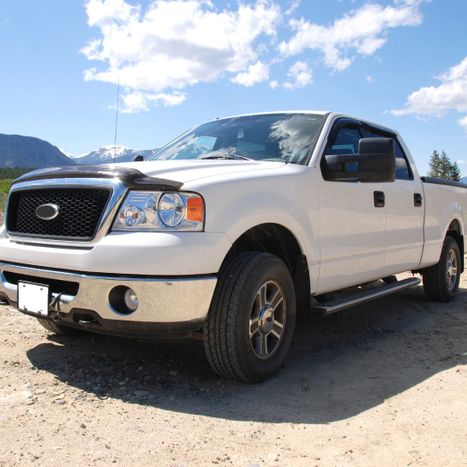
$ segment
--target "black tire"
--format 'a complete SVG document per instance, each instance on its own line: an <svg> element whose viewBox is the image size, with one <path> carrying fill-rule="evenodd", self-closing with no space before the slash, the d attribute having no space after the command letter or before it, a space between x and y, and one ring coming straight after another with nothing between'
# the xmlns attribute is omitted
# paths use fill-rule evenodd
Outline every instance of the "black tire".
<svg viewBox="0 0 467 467"><path fill-rule="evenodd" d="M277 257L269 253L253 252L245 252L233 258L221 272L204 329L205 339L205 350L212 369L222 377L248 383L260 382L276 372L282 364L291 345L296 319L296 303L294 285L290 274L285 264Z"/></svg>
<svg viewBox="0 0 467 467"><path fill-rule="evenodd" d="M461 257L458 244L452 237L447 236L444 243L439 262L435 265L423 270L423 281L424 291L427 298L434 301L447 302L451 301L454 297L459 286L461 270ZM453 270L450 266L451 258L455 258L456 275L453 277Z"/></svg>
<svg viewBox="0 0 467 467"><path fill-rule="evenodd" d="M70 337L74 337L79 336L84 334L84 331L70 327L61 325L53 321L41 318L37 318L37 321L48 331L54 334L64 336Z"/></svg>

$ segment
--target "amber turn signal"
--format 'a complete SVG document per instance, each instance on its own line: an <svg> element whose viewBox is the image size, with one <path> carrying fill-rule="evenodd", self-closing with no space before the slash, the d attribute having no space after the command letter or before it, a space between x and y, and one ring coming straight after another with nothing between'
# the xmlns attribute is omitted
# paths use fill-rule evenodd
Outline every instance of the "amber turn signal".
<svg viewBox="0 0 467 467"><path fill-rule="evenodd" d="M204 222L204 203L201 197L187 198L187 203L186 220L194 222Z"/></svg>

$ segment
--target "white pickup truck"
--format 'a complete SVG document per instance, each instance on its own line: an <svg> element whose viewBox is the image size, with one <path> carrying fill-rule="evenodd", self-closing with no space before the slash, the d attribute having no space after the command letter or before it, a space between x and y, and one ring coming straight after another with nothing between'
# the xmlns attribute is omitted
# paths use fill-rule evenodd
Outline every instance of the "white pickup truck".
<svg viewBox="0 0 467 467"><path fill-rule="evenodd" d="M124 164L54 168L31 172L15 180L8 198L5 224L0 231L0 300L36 317L47 330L64 335L86 331L135 336L202 336L210 365L221 376L247 382L261 381L279 368L290 346L298 312L328 314L420 283L416 276L398 282L394 275L406 271L421 274L427 297L444 302L454 297L464 265L464 236L467 212L467 192L461 184L419 177L411 155L397 132L356 118L335 113L305 111L256 114L219 119L194 127L152 155L148 160ZM360 287L357 293L329 294L382 279L377 287Z"/></svg>

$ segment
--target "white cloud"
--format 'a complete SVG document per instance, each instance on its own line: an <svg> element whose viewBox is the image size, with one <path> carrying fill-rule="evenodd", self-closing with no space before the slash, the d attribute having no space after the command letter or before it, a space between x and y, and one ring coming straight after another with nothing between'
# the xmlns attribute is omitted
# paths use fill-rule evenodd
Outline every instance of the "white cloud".
<svg viewBox="0 0 467 467"><path fill-rule="evenodd" d="M187 88L198 83L226 79L235 84L249 87L269 80L271 67L294 55L297 61L290 67L283 86L291 90L313 83L313 75L307 61L310 50L322 54L325 66L338 71L347 69L357 55L370 56L385 44L390 28L419 25L422 20L420 4L431 0L394 0L387 6L367 0L364 5L345 14L328 25L313 23L307 19L294 17L302 0L240 0L236 2L226 2L228 6L223 7L211 0L96 0L85 0L88 23L97 32L80 51L95 64L84 72L84 79L116 84L120 82L122 90L122 111L128 113L148 110L154 105L170 106L179 104L187 98ZM279 43L277 34L289 28L290 38ZM272 90L279 86L279 81L273 80L268 83Z"/></svg>
<svg viewBox="0 0 467 467"><path fill-rule="evenodd" d="M238 73L235 77L231 79L232 82L248 87L250 87L258 83L265 81L269 79L269 67L265 64L259 61L254 64L249 65L246 71Z"/></svg>
<svg viewBox="0 0 467 467"><path fill-rule="evenodd" d="M288 16L292 15L300 6L301 2L301 0L290 0L288 7L285 13Z"/></svg>
<svg viewBox="0 0 467 467"><path fill-rule="evenodd" d="M318 51L323 54L324 64L335 71L342 71L350 66L354 57L355 53L366 56L373 54L386 43L388 29L404 26L415 26L420 24L422 20L420 6L425 0L399 0L390 6L385 6L375 3L368 3L336 20L332 24L325 26L310 22L304 19L291 19L289 23L294 33L291 39L280 43L280 51L285 56L292 56L300 54L309 49ZM346 55L353 50L353 55Z"/></svg>
<svg viewBox="0 0 467 467"><path fill-rule="evenodd" d="M89 41L81 51L88 59L102 62L104 66L100 68L96 67L86 70L84 75L86 80L96 80L116 84L119 80L124 91L123 102L125 111L133 112L147 109L151 102L160 102L165 105L175 105L183 101L185 97L181 90L196 83L213 81L226 74L234 74L233 81L247 86L266 79L267 66L259 60L260 41L270 41L275 35L281 16L279 6L272 0L257 0L248 4L240 3L236 9L218 9L208 0L152 0L144 11L139 7L133 6L124 0L88 0L86 4L89 25L99 29L99 37Z"/></svg>
<svg viewBox="0 0 467 467"><path fill-rule="evenodd" d="M375 80L373 76L371 75L367 75L365 78L368 83L370 84L374 84Z"/></svg>
<svg viewBox="0 0 467 467"><path fill-rule="evenodd" d="M128 93L122 97L123 104L122 113L135 113L149 110L149 103L152 102L163 105L165 107L175 106L180 104L186 100L186 93L176 92L171 94L165 93L157 93L139 92L137 91Z"/></svg>
<svg viewBox="0 0 467 467"><path fill-rule="evenodd" d="M458 124L462 127L463 127L466 132L467 132L467 116L464 117L458 121Z"/></svg>
<svg viewBox="0 0 467 467"><path fill-rule="evenodd" d="M135 113L141 111L145 111L149 110L146 95L140 92L135 92L124 95L122 100L123 102L123 113Z"/></svg>
<svg viewBox="0 0 467 467"><path fill-rule="evenodd" d="M420 116L428 116L441 117L445 115L450 111L456 111L460 113L467 113L467 56L460 63L450 68L448 71L437 78L441 83L437 86L429 86L423 87L411 93L408 97L405 106L401 109L390 111L394 115L399 116L413 114ZM467 116L463 116L458 122L467 132Z"/></svg>
<svg viewBox="0 0 467 467"><path fill-rule="evenodd" d="M86 10L88 17L88 24L91 26L102 26L111 25L115 22L126 22L139 13L139 8L128 4L123 0L88 0L86 6Z"/></svg>
<svg viewBox="0 0 467 467"><path fill-rule="evenodd" d="M313 83L313 76L312 71L307 63L303 61L297 61L290 67L287 74L288 80L284 83L284 87L288 89L293 89L302 88Z"/></svg>

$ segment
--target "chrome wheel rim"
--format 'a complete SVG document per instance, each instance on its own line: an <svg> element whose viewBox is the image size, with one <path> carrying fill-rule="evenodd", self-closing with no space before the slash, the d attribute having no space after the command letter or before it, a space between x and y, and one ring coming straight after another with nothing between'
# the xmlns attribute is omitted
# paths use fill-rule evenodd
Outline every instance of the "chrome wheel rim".
<svg viewBox="0 0 467 467"><path fill-rule="evenodd" d="M451 291L455 288L457 280L458 268L458 264L457 257L454 250L450 250L448 254L447 263L447 271L446 275L447 285L448 289Z"/></svg>
<svg viewBox="0 0 467 467"><path fill-rule="evenodd" d="M252 307L249 323L249 337L251 347L257 357L264 360L270 358L278 349L282 341L285 329L287 309L284 294L280 286L275 281L267 281L258 288Z"/></svg>

